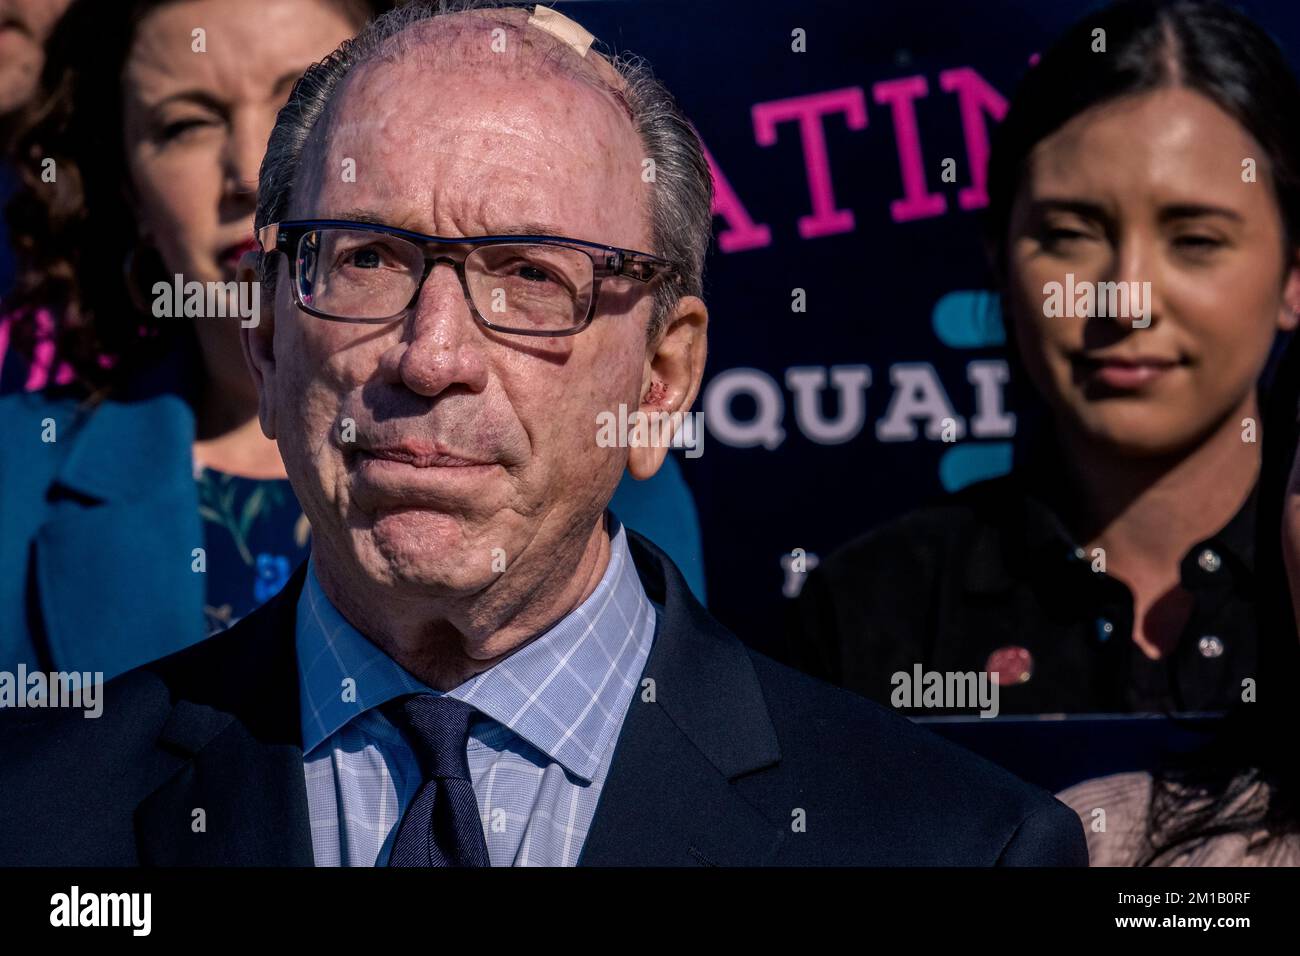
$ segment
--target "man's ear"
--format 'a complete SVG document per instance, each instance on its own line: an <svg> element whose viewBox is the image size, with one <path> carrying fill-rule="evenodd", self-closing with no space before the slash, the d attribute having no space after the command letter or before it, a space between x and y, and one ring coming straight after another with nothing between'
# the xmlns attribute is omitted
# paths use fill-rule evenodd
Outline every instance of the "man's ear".
<svg viewBox="0 0 1300 956"><path fill-rule="evenodd" d="M708 311L702 300L695 296L683 296L667 317L662 332L647 348L639 410L652 424L663 415L674 415L675 419L683 418L698 397L707 353ZM638 443L630 448L627 469L635 479L644 480L653 476L661 466L668 450L664 442ZM685 426L678 420L678 429Z"/></svg>
<svg viewBox="0 0 1300 956"><path fill-rule="evenodd" d="M241 283L256 283L252 288L258 289L258 313L253 323L241 322L240 337L243 354L259 395L258 415L263 433L272 440L276 439L275 410L276 365L273 347L275 309L273 296L264 296L260 271L262 252L252 249L242 256L237 267L236 280Z"/></svg>
<svg viewBox="0 0 1300 956"><path fill-rule="evenodd" d="M1281 331L1294 331L1300 323L1300 250L1296 250L1293 254L1286 277L1283 290L1283 301L1279 316L1278 326Z"/></svg>

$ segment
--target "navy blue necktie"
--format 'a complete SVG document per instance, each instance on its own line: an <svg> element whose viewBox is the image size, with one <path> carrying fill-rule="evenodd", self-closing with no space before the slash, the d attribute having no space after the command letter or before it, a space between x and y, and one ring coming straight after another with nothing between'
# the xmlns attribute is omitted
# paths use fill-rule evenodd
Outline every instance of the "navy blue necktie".
<svg viewBox="0 0 1300 956"><path fill-rule="evenodd" d="M381 709L403 732L415 752L424 780L402 818L388 861L390 867L491 866L468 766L467 747L470 724L477 711L471 706L450 697L416 694L394 700Z"/></svg>

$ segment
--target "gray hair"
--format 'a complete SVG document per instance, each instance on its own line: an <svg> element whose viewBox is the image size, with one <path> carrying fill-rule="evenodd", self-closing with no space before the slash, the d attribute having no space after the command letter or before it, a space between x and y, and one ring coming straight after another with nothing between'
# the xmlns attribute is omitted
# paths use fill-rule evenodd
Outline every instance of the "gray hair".
<svg viewBox="0 0 1300 956"><path fill-rule="evenodd" d="M437 25L440 30L481 28L514 30L520 42L509 45L515 56L493 60L495 67L580 79L609 94L623 106L653 167L655 188L650 192L648 215L653 248L645 250L675 263L681 271L681 283L658 282L654 294L654 307L647 331L648 340L656 339L681 295L702 295L704 260L711 240L713 184L700 139L666 87L655 77L645 58L623 54L608 58L593 48L585 59L563 41L524 23L531 10L497 0L440 0L401 5L371 22L362 32L304 73L278 115L260 170L256 228L287 218L295 188L300 185L306 150L346 78L359 66L376 61L393 62L408 53L436 57L410 28L458 13L476 14ZM442 66L463 66L469 53L443 50ZM274 292L275 270L263 268L263 284Z"/></svg>

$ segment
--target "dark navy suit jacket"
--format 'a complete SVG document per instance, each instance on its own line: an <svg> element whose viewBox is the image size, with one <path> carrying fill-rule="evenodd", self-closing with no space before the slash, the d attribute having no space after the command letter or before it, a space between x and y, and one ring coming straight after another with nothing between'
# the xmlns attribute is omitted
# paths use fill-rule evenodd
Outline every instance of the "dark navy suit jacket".
<svg viewBox="0 0 1300 956"><path fill-rule="evenodd" d="M1087 865L1087 850L1078 817L1051 796L871 702L794 671L748 649L702 609L667 556L639 535L629 534L634 559L648 596L663 607L644 675L656 683L652 703L638 694L631 703L580 863L586 865ZM102 717L87 720L78 710L0 712L0 865L309 865L313 864L303 770L294 633L304 565L277 597L228 631L105 685ZM191 828L195 808L206 811L206 832Z"/></svg>

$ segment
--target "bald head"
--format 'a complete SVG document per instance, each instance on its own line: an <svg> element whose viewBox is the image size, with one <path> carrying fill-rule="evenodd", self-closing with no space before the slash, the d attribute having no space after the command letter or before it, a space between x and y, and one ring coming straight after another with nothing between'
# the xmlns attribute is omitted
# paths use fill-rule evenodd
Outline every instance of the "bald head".
<svg viewBox="0 0 1300 956"><path fill-rule="evenodd" d="M394 35L346 76L313 130L302 156L302 174L289 209L295 217L330 206L338 212L355 210L356 178L371 177L367 192L390 223L443 235L466 235L540 231L644 250L653 244L649 183L642 177L644 149L625 104L573 49L560 39L528 23L527 11L512 8L467 11L416 22Z"/></svg>

